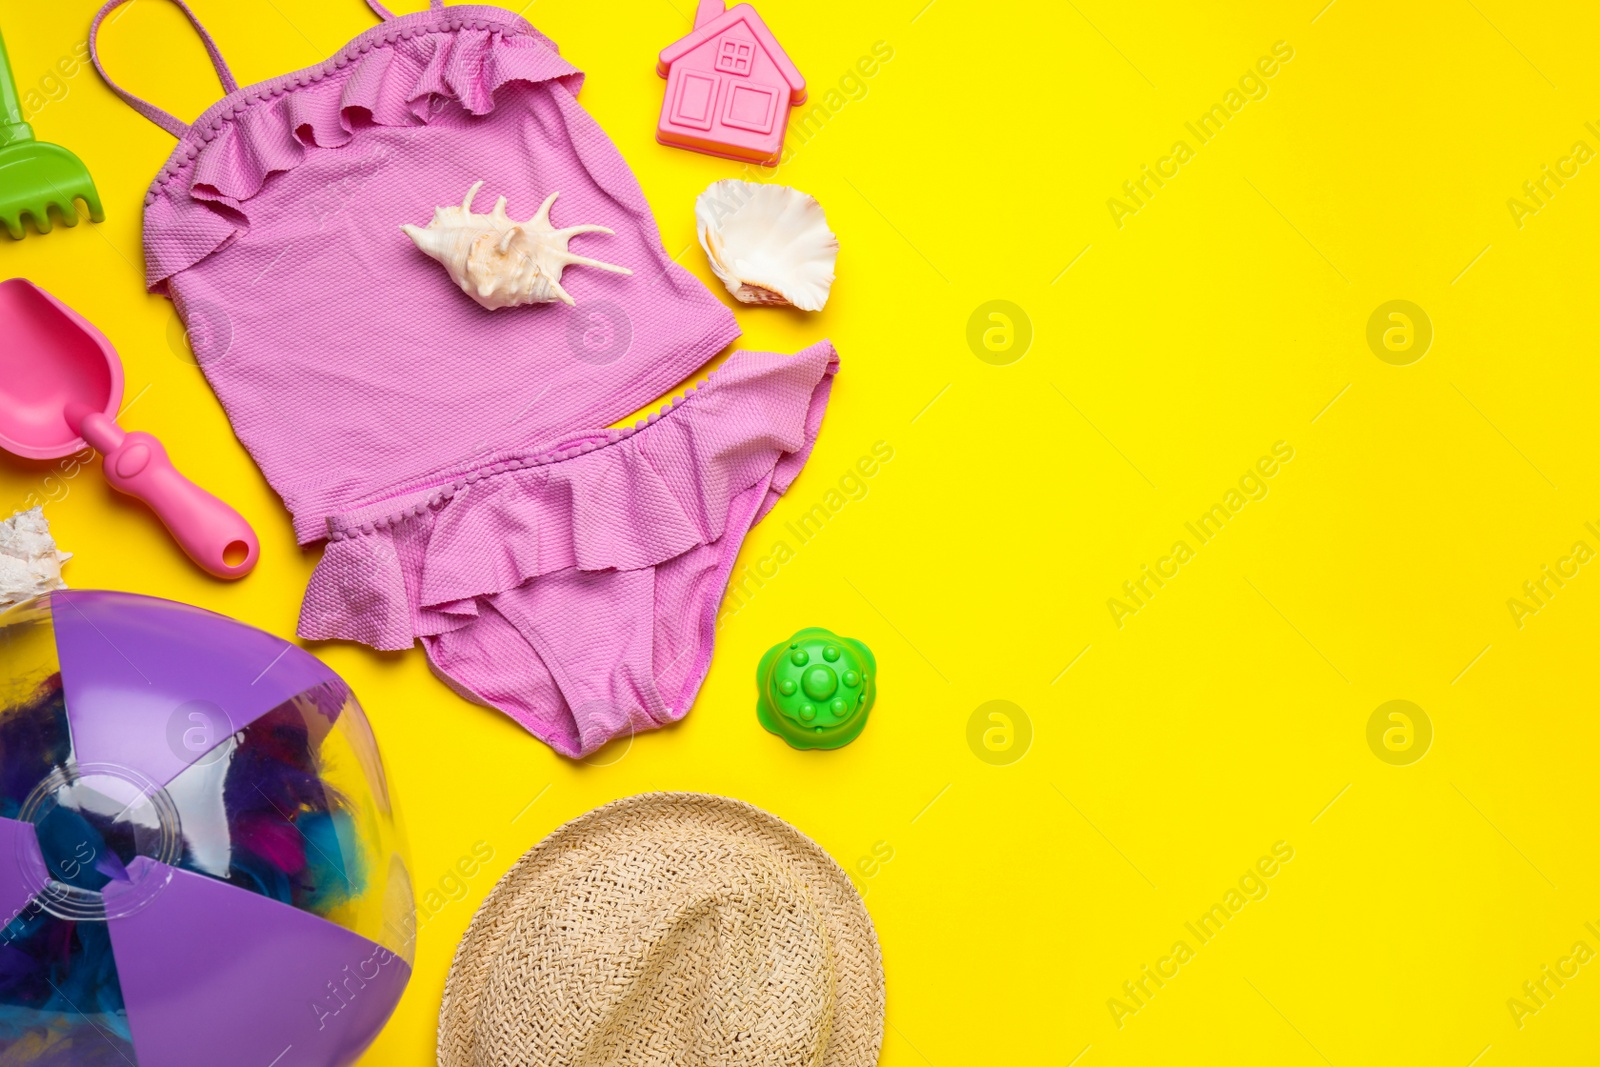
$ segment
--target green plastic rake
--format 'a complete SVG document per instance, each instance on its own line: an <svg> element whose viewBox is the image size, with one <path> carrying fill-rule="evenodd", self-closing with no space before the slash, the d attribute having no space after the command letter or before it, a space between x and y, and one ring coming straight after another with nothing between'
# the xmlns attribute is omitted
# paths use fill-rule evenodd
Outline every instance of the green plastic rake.
<svg viewBox="0 0 1600 1067"><path fill-rule="evenodd" d="M75 201L83 200L91 222L102 222L105 216L94 182L83 162L69 150L57 145L36 140L32 128L24 119L2 36L0 39L0 222L13 239L24 238L23 218L29 217L40 234L47 233L53 228L49 210L54 207L65 225L74 227L79 219Z"/></svg>

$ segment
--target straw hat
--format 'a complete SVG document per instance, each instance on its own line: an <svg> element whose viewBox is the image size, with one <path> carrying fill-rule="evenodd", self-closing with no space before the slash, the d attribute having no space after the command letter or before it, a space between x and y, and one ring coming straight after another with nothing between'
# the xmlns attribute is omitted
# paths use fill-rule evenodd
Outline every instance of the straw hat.
<svg viewBox="0 0 1600 1067"><path fill-rule="evenodd" d="M457 951L445 987L438 1038L440 1067L702 1067L871 1067L878 1061L884 1017L884 982L878 942L868 912L844 872L821 848L790 825L742 801L694 793L651 793L608 803L556 829L515 864L486 898Z"/></svg>

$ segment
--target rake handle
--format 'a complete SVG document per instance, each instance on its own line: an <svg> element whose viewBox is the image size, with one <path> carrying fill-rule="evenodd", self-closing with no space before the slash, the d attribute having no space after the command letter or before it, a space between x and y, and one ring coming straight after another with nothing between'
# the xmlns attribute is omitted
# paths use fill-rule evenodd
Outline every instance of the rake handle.
<svg viewBox="0 0 1600 1067"><path fill-rule="evenodd" d="M23 118L21 103L12 74L3 36L0 34L0 146L17 142L33 140L33 131Z"/></svg>

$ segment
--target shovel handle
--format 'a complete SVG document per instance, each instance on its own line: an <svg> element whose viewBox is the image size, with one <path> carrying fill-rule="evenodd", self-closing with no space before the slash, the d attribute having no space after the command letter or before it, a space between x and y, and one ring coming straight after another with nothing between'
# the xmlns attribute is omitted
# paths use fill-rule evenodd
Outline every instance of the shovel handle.
<svg viewBox="0 0 1600 1067"><path fill-rule="evenodd" d="M253 529L232 507L178 473L159 440L145 431L124 431L102 412L83 414L76 421L85 440L103 454L103 471L111 487L145 502L163 522L176 541L196 564L217 578L236 579L252 571L259 557L259 541Z"/></svg>

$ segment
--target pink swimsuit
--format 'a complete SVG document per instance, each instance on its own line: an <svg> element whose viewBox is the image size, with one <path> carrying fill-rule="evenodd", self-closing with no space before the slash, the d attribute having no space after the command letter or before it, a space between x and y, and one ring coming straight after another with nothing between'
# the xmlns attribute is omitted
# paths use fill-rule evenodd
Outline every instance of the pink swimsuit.
<svg viewBox="0 0 1600 1067"><path fill-rule="evenodd" d="M421 638L435 666L467 695L505 711L564 755L583 756L615 736L676 721L687 711L709 666L716 609L742 538L797 475L816 437L838 360L826 341L793 356L737 351L696 391L628 430L598 430L668 392L738 336L729 310L666 254L640 187L611 142L574 99L583 75L524 20L494 6L455 6L395 18L368 0L385 19L321 65L240 90L196 21L228 94L190 126L118 89L121 96L180 140L146 197L144 245L149 288L170 294L187 326L197 359L242 441L290 510L300 543L329 540L303 604L299 634L402 649ZM424 223L481 179L480 212L504 195L512 218L527 218L554 191L553 225L602 224L616 232L576 237L573 252L630 268L630 277L572 265L560 280L576 303L482 309L399 229ZM127 0L110 0L90 29L91 50L106 14Z"/></svg>

